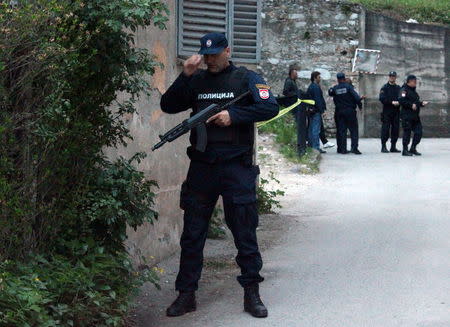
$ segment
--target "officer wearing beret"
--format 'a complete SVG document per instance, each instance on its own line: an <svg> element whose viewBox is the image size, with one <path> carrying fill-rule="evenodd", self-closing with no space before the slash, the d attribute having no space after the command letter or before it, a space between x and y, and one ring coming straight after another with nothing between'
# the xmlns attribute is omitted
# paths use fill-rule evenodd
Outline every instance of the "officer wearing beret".
<svg viewBox="0 0 450 327"><path fill-rule="evenodd" d="M361 154L358 148L358 125L356 107L362 108L362 99L354 89L353 86L346 82L346 78L344 73L338 73L337 78L338 84L329 89L328 94L333 97L333 99L335 106L335 116L337 132L336 139L337 137L337 152L343 154L348 154L347 145L347 129L350 129L351 141L351 152L355 154Z"/></svg>
<svg viewBox="0 0 450 327"><path fill-rule="evenodd" d="M244 310L256 317L265 317L269 314L259 296L259 283L264 280L260 273L262 266L262 260L258 247L256 232L258 217L256 202L256 179L260 169L252 164L254 137L254 122L267 120L277 115L279 108L275 99L262 77L243 67L236 67L230 60L230 49L224 34L210 33L200 39L201 47L198 55L194 55L185 61L183 71L161 98L161 107L164 112L174 114L190 109L196 113L214 103L224 103L248 91L252 93L235 105L217 114L209 119L207 129L208 142L205 153L195 149L196 139L196 131L192 132L190 138L191 145L187 151L191 161L186 181L182 185L180 205L184 211L184 225L180 243L181 247L180 267L175 286L179 294L177 298L167 310L167 316L178 316L196 310L195 290L197 290L203 264L203 250L207 234L209 221L219 196L223 198L225 220L233 235L238 252L236 259L242 273L236 278L244 289ZM199 69L203 60L206 65L206 70Z"/></svg>
<svg viewBox="0 0 450 327"><path fill-rule="evenodd" d="M398 100L401 106L401 111L400 116L402 121L403 133L403 148L402 155L405 156L421 155L416 148L420 142L422 137L422 126L420 118L420 109L429 103L425 101L421 101L416 89L417 83L417 78L413 75L408 75L406 82L402 87L400 91L400 95ZM411 133L414 133L411 148L408 149L411 137Z"/></svg>
<svg viewBox="0 0 450 327"><path fill-rule="evenodd" d="M391 139L391 143L390 152L401 152L396 147L396 143L399 137L400 115L398 96L400 91L400 86L396 84L397 73L394 71L389 72L389 81L380 89L379 100L383 106L383 110L381 116L382 127L381 130L381 143L382 145L381 152L385 153L389 152L386 146L389 136Z"/></svg>

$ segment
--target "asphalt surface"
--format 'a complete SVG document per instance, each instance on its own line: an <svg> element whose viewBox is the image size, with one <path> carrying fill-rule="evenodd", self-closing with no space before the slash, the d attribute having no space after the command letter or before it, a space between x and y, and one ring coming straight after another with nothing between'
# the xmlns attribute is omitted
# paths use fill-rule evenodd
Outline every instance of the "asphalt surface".
<svg viewBox="0 0 450 327"><path fill-rule="evenodd" d="M141 326L173 326L250 327L254 326L357 327L450 327L450 139L424 139L418 150L423 152L422 157L403 157L398 154L383 154L379 152L379 140L361 140L360 149L364 155L337 155L333 149L323 156L320 174L309 178L309 187L295 187L300 175L285 169L279 177L283 184L290 184L281 213L289 218L289 227L278 244L263 253L265 282L261 284L262 297L269 310L269 316L266 320L253 318L242 311L242 291L233 278L223 282L218 296L201 296L206 290L199 290L198 311L179 318L162 318L141 324Z"/></svg>

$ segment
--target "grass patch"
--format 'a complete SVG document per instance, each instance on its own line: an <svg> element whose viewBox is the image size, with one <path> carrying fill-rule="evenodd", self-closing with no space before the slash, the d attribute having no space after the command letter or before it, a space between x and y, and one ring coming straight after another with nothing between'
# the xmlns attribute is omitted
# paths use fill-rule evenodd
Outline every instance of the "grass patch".
<svg viewBox="0 0 450 327"><path fill-rule="evenodd" d="M275 134L275 142L281 145L280 152L289 160L294 162L298 162L297 145L296 124L293 116L289 113L282 117L271 122L259 128L259 132L269 134Z"/></svg>
<svg viewBox="0 0 450 327"><path fill-rule="evenodd" d="M412 18L422 23L437 23L446 25L450 25L450 0L351 0L352 2L361 4L371 10L381 12L388 14L391 12L395 17L400 18L400 17L405 19Z"/></svg>
<svg viewBox="0 0 450 327"><path fill-rule="evenodd" d="M204 259L204 268L209 269L217 271L231 268L235 268L235 263L233 259L223 258L212 258L208 259Z"/></svg>
<svg viewBox="0 0 450 327"><path fill-rule="evenodd" d="M275 134L275 142L280 145L280 152L284 157L290 161L301 165L305 165L307 169L301 171L304 172L315 173L319 172L319 163L316 159L316 153L312 148L307 148L306 152L303 156L299 157L297 151L297 136L295 119L292 114L287 114L282 117L267 124L259 128L259 132L263 134L266 133Z"/></svg>

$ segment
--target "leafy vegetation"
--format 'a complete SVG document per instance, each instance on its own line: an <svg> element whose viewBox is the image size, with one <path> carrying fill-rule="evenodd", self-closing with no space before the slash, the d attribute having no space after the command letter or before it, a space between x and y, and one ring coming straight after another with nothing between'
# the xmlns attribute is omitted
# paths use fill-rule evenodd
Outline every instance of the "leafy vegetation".
<svg viewBox="0 0 450 327"><path fill-rule="evenodd" d="M371 10L378 11L393 15L398 18L407 19L412 18L423 23L436 23L450 25L450 1L446 0L367 0L352 0L352 2L359 3Z"/></svg>
<svg viewBox="0 0 450 327"><path fill-rule="evenodd" d="M225 223L223 217L223 213L224 213L222 208L218 206L217 205L214 209L208 228L208 232L207 237L211 239L221 239L225 238L226 234Z"/></svg>
<svg viewBox="0 0 450 327"><path fill-rule="evenodd" d="M297 136L295 119L292 114L287 114L259 128L261 133L269 133L275 135L275 142L280 145L280 153L286 158L292 162L307 166L309 171L316 173L319 171L318 163L316 159L316 155L313 149L307 148L305 154L299 157L297 150Z"/></svg>
<svg viewBox="0 0 450 327"><path fill-rule="evenodd" d="M129 160L122 158L112 161L103 154L103 148L125 145L131 137L123 119L124 114L133 114L138 97L148 92L147 76L153 74L157 63L150 53L133 45L133 34L138 28L153 25L163 29L168 10L160 0L135 0L131 2L118 0L28 0L11 7L9 1L0 2L0 289L0 326L122 326L130 292L144 281L157 281L155 272L134 271L124 247L127 226L135 228L145 222L153 222L158 214L153 210L156 182L145 179L144 174L135 168L143 158L144 154L137 154ZM118 92L128 94L124 101L117 101Z"/></svg>
<svg viewBox="0 0 450 327"><path fill-rule="evenodd" d="M279 189L272 190L268 189L271 180L272 181L279 185L280 181L276 179L273 172L271 171L267 179L261 177L257 189L257 203L258 213L262 214L273 213L276 208L281 208L281 203L276 199L280 196L284 196L285 192Z"/></svg>

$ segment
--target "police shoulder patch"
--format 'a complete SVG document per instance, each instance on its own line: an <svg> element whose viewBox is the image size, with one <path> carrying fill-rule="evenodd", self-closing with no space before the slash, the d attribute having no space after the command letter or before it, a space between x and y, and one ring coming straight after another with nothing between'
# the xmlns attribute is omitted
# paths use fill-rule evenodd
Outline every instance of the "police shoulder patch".
<svg viewBox="0 0 450 327"><path fill-rule="evenodd" d="M261 99L265 100L269 98L270 96L269 90L267 89L259 89L259 95Z"/></svg>
<svg viewBox="0 0 450 327"><path fill-rule="evenodd" d="M255 87L258 89L265 89L270 90L270 86L263 84L255 84Z"/></svg>

